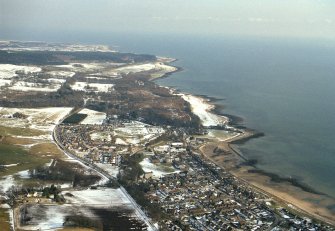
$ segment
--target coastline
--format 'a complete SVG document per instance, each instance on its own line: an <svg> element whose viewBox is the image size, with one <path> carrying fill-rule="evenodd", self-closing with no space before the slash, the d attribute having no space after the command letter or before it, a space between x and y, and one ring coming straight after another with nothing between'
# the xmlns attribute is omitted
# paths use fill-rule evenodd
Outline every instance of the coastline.
<svg viewBox="0 0 335 231"><path fill-rule="evenodd" d="M214 102L221 100L204 95L196 95L182 92L172 88L168 87L174 95L178 95L190 104L193 113L199 117L203 123L203 126L211 130L214 125L202 120L203 113L199 115L199 111L193 110L202 106L202 112L206 111L207 113L227 120L222 124L217 124L218 127L225 125L230 128L240 131L242 133L223 140L216 139L216 137L209 137L210 141L199 148L203 156L207 158L217 165L224 168L237 178L246 183L256 190L264 194L275 201L278 205L295 211L296 213L316 219L331 225L335 227L335 212L330 209L335 203L335 199L327 195L316 190L294 178L285 178L273 173L265 171L256 167L257 160L250 160L234 146L247 142L248 140L261 137L265 135L264 133L247 128L242 124L243 119L237 116L222 113L224 106ZM219 160L214 158L213 148L223 146L225 154ZM183 69L177 67L176 71L166 74L160 78L165 78L174 73ZM185 96L196 98L199 101L186 100ZM206 148L209 144L212 148ZM166 65L169 65L169 61Z"/></svg>

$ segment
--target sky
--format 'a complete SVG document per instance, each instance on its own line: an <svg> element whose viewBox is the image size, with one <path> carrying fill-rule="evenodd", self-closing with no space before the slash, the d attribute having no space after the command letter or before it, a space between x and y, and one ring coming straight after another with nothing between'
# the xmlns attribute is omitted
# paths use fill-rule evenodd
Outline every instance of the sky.
<svg viewBox="0 0 335 231"><path fill-rule="evenodd" d="M118 32L165 33L240 36L291 37L331 39L335 41L335 0L330 0L0 0L0 39L8 34L23 33L32 33L44 31L65 32L76 31L113 33Z"/></svg>

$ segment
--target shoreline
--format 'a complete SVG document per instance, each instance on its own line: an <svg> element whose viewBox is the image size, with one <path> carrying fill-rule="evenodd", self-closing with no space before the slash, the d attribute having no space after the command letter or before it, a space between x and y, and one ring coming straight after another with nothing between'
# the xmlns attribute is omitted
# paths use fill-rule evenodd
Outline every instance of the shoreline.
<svg viewBox="0 0 335 231"><path fill-rule="evenodd" d="M243 125L243 118L233 115L223 113L224 105L215 103L222 100L214 97L210 97L206 95L201 95L185 93L178 89L167 87L176 95L178 95L190 104L193 113L201 119L194 111L192 103L184 98L186 96L194 97L200 99L202 104L206 104L205 111L210 114L227 119L227 124L232 128L242 131L239 135L228 138L222 141L213 141L216 146L223 144L229 152L233 155L223 161L234 162L227 165L210 157L213 153L203 150L204 146L208 145L209 142L199 148L203 155L217 165L224 168L234 176L246 183L257 191L260 191L268 197L273 198L282 206L292 209L298 213L305 215L331 225L335 227L335 212L328 208L335 203L335 199L324 193L318 191L308 185L301 182L297 179L291 178L286 178L274 173L268 172L254 166L258 160L251 160L246 157L238 150L234 146L247 142L248 140L265 136L264 133L250 129ZM178 69L172 73L168 73L160 78L165 78L174 73L184 69L176 67ZM206 128L211 129L211 126L206 126L202 125Z"/></svg>
<svg viewBox="0 0 335 231"><path fill-rule="evenodd" d="M335 202L333 198L323 194L317 194L305 191L305 190L287 181L276 182L272 181L270 177L263 173L248 171L255 168L249 165L244 166L240 164L245 162L242 155L233 148L229 142L210 141L199 148L203 156L233 175L257 191L259 191L264 194L269 198L277 202L280 207L285 207L288 209L293 209L297 213L321 221L330 225L335 226L334 218L335 214L329 209L327 207ZM223 154L219 156L213 152L215 148L223 149Z"/></svg>

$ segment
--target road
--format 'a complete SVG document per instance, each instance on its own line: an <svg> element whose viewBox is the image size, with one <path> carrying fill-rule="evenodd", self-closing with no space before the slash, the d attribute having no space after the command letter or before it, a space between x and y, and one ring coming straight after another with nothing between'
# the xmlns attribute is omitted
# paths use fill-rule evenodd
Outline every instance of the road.
<svg viewBox="0 0 335 231"><path fill-rule="evenodd" d="M58 125L62 123L66 118L79 111L80 109L73 111L56 124L53 130L52 135L54 141L57 146L62 150L65 155L72 159L74 159L85 165L86 167L95 171L100 175L106 179L109 180L116 180L116 178L112 176L105 171L94 164L89 162L86 160L81 158L70 152L59 142L57 134L57 129ZM132 204L135 211L136 215L144 221L148 227L148 231L154 231L158 230L154 225L151 220L145 213L142 209L131 196L125 189L124 187L120 186L121 191L123 192L126 197L131 203Z"/></svg>

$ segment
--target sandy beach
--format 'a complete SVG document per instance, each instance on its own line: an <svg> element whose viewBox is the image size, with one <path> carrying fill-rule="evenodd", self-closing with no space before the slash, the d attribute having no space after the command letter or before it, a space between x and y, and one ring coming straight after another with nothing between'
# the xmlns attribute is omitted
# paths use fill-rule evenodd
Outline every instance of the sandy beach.
<svg viewBox="0 0 335 231"><path fill-rule="evenodd" d="M270 198L277 202L279 206L287 207L288 209L292 209L303 215L305 215L320 220L329 224L335 225L335 213L327 208L335 204L335 199L325 195L308 192L299 187L293 185L289 181L274 182L270 177L260 173L252 173L248 170L255 169L253 166L240 166L238 165L246 161L233 149L231 147L230 141L214 141L207 143L200 148L203 155L218 165L224 168L238 178L251 186L256 190L266 194ZM215 149L220 151L215 151Z"/></svg>

